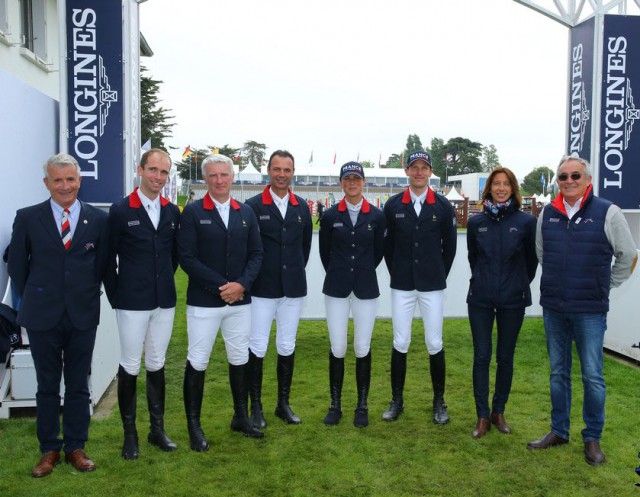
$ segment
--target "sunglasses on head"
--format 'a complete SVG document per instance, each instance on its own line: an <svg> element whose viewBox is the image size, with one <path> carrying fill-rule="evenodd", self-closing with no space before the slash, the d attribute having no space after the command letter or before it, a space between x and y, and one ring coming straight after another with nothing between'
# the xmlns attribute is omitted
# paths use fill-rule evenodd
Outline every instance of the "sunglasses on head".
<svg viewBox="0 0 640 497"><path fill-rule="evenodd" d="M583 175L579 172L574 172L570 174L570 175L566 173L562 173L558 175L557 179L560 181L566 181L570 178L575 181L578 181L582 176Z"/></svg>

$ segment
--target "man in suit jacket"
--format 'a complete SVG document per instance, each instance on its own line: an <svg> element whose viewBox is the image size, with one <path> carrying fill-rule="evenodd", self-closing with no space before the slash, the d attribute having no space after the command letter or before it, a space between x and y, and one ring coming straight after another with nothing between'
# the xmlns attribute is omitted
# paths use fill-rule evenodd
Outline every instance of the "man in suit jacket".
<svg viewBox="0 0 640 497"><path fill-rule="evenodd" d="M176 301L174 274L178 266L177 235L180 213L178 207L159 195L170 174L171 158L164 150L152 149L144 153L137 171L140 178L140 186L129 195L111 206L109 217L109 234L110 240L109 265L105 281L105 288L110 301L117 314L121 353L118 375L118 400L124 430L123 459L133 460L138 458L138 439L136 427L136 385L144 348L145 357L147 402L150 416L149 442L164 451L175 451L177 447L164 432L165 380L164 368L166 352L172 333Z"/></svg>
<svg viewBox="0 0 640 497"><path fill-rule="evenodd" d="M231 423L231 430L242 432L245 436L259 438L264 434L252 426L248 416L247 404L248 400L246 373L249 356L249 342L251 319L251 287L259 272L262 259L262 245L255 215L251 208L234 200L230 195L234 175L232 160L222 154L211 154L202 161L202 176L209 190L202 199L186 206L182 214L178 239L180 264L189 277L187 292L187 315L188 351L184 381L184 398L191 450L206 451L209 447L200 423L200 417L205 373L219 327L224 340L229 364L229 379L233 398L235 414Z"/></svg>
<svg viewBox="0 0 640 497"><path fill-rule="evenodd" d="M88 380L100 309L100 287L106 267L108 244L107 214L98 209L78 200L77 196L81 181L80 168L75 158L64 153L50 157L44 166L44 183L52 197L42 203L18 210L14 223L9 249L8 272L21 298L18 319L19 324L27 330L37 378L37 433L42 457L31 473L35 478L49 475L60 460L60 451L64 449L65 459L79 471L94 471L95 465L84 452L90 420L90 398ZM63 440L59 439L60 384L63 370L65 381L63 427Z"/></svg>
<svg viewBox="0 0 640 497"><path fill-rule="evenodd" d="M389 409L382 414L383 420L394 421L403 412L403 391L406 372L406 356L411 340L412 320L416 301L419 305L423 321L425 341L430 360L430 368L433 390L433 422L439 424L448 423L449 417L444 399L445 383L445 358L442 337L444 303L443 299L446 279L455 258L457 240L455 212L447 199L433 191L429 186L429 179L432 175L431 158L427 152L414 152L409 157L405 171L410 185L405 191L390 198L383 208L387 221L387 236L385 240L385 261L389 270L392 302L392 316L394 336L391 363L392 400Z"/></svg>
<svg viewBox="0 0 640 497"><path fill-rule="evenodd" d="M294 158L288 151L278 150L270 156L267 169L271 184L261 193L251 198L246 202L254 211L258 220L264 253L264 257L260 272L252 288L252 315L249 357L250 376L251 422L258 428L266 427L261 400L263 360L266 355L272 323L276 319L277 329L276 333L278 397L275 415L290 424L298 424L302 421L290 409L289 398L294 368L295 346L298 326L304 297L307 293L307 286L305 268L309 258L313 229L309 207L305 201L291 192L289 187L294 175Z"/></svg>

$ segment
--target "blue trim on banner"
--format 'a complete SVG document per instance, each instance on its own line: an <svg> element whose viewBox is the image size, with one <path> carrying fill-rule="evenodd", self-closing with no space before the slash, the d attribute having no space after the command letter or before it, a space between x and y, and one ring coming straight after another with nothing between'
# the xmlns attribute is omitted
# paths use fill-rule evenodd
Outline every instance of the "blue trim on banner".
<svg viewBox="0 0 640 497"><path fill-rule="evenodd" d="M606 15L604 19L602 66L602 83L599 179L599 195L613 202L623 209L640 209L640 110L634 102L634 91L636 91L635 101L640 95L640 66L637 62L640 56L640 17L628 16Z"/></svg>
<svg viewBox="0 0 640 497"><path fill-rule="evenodd" d="M125 152L123 135L124 117L124 99L122 57L123 48L122 25L122 2L110 0L66 0L67 48L68 152L78 159L83 177L79 195L82 200L94 203L110 203L124 196L124 162Z"/></svg>
<svg viewBox="0 0 640 497"><path fill-rule="evenodd" d="M595 19L591 18L576 26L571 28L570 41L569 62L568 125L567 148L568 154L576 153L581 157L587 160L591 159L591 119L593 95L593 87L594 33Z"/></svg>

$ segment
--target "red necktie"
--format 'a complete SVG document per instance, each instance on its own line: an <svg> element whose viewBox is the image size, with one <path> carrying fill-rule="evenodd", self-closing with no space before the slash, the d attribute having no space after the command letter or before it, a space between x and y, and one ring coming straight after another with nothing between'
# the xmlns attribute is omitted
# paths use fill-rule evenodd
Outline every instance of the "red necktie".
<svg viewBox="0 0 640 497"><path fill-rule="evenodd" d="M62 241L66 250L68 250L70 246L71 242L71 238L70 223L68 217L70 213L69 209L64 209L62 217L61 233Z"/></svg>

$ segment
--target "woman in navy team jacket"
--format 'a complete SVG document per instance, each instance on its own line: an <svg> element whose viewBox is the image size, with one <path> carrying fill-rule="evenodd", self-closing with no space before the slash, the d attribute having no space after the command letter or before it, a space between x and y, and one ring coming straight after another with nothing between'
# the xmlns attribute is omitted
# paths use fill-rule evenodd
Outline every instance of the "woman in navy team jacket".
<svg viewBox="0 0 640 497"><path fill-rule="evenodd" d="M520 211L522 200L517 181L513 173L509 169L498 166L489 175L482 195L484 207L483 212L470 218L467 227L468 257L472 274L467 298L468 312L474 345L473 384L478 421L471 435L477 438L484 436L493 423L500 432L509 434L511 431L504 418L504 410L510 392L513 374L513 361L517 339L523 320L526 307L531 305L530 284L535 275L537 264L535 249L536 219L531 215ZM497 323L497 347L496 352L497 368L491 413L489 409L489 369L492 352L492 334L494 319Z"/></svg>
<svg viewBox="0 0 640 497"><path fill-rule="evenodd" d="M344 373L344 359L347 348L347 329L350 309L354 319L354 347L356 358L357 405L353 424L357 427L366 427L368 423L367 400L370 382L371 368L370 344L375 320L379 291L376 273L376 268L383 258L386 221L381 210L369 204L362 194L364 183L364 171L362 165L356 162L348 162L341 167L340 180L345 197L323 215L320 222L319 245L321 261L326 272L323 289L331 347L330 358L330 383L331 405L323 423L327 425L337 425L341 417L341 395Z"/></svg>

